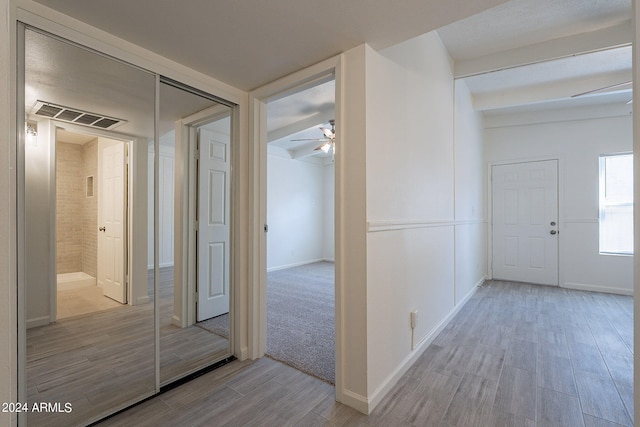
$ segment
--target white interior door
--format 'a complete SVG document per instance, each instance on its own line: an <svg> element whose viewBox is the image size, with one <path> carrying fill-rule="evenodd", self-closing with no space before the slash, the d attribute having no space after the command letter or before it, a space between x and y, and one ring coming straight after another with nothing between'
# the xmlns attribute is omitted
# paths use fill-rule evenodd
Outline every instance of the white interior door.
<svg viewBox="0 0 640 427"><path fill-rule="evenodd" d="M552 285L558 285L558 160L548 160L492 166L492 216L493 278L498 279Z"/></svg>
<svg viewBox="0 0 640 427"><path fill-rule="evenodd" d="M121 141L110 140L99 138L98 152L99 172L98 209L98 284L102 287L104 295L123 304L127 302L127 292L124 267L126 239L124 237L126 212L125 195L126 184L125 153L125 143Z"/></svg>
<svg viewBox="0 0 640 427"><path fill-rule="evenodd" d="M228 135L203 128L199 128L199 146L200 158L199 162L198 219L198 290L197 322L229 312L229 303L230 279L229 275L230 229L229 221L230 211L230 139Z"/></svg>

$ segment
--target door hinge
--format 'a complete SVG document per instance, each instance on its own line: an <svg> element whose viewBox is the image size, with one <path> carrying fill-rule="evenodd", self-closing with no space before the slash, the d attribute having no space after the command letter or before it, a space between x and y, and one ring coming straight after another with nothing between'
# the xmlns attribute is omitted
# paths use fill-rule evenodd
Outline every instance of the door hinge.
<svg viewBox="0 0 640 427"><path fill-rule="evenodd" d="M195 231L199 231L199 221L195 220L197 221L194 221L194 229Z"/></svg>
<svg viewBox="0 0 640 427"><path fill-rule="evenodd" d="M194 152L194 158L197 160L201 159L200 158L200 150L198 149L197 148Z"/></svg>
<svg viewBox="0 0 640 427"><path fill-rule="evenodd" d="M194 298L197 303L199 294L199 292L198 294L197 290L195 293L194 291Z"/></svg>
<svg viewBox="0 0 640 427"><path fill-rule="evenodd" d="M268 224L264 224L264 231L265 233L269 231L269 227Z"/></svg>

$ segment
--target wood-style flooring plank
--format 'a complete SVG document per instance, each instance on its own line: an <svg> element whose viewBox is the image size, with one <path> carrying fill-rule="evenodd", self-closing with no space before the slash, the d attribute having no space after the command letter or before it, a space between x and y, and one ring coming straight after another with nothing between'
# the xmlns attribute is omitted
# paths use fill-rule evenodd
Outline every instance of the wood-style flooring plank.
<svg viewBox="0 0 640 427"><path fill-rule="evenodd" d="M552 355L544 354L539 357L537 375L537 385L541 387L573 396L577 396L577 391L571 361L569 358L560 357Z"/></svg>
<svg viewBox="0 0 640 427"><path fill-rule="evenodd" d="M233 362L144 403L107 421L103 425L135 425L140 427L170 425L208 426L212 425L278 427L285 425L300 426L371 426L504 427L514 426L615 427L632 425L632 387L633 357L620 344L629 345L622 336L632 329L632 298L517 283L491 281L484 284L401 378L370 415L365 415L334 401L334 387L266 357L255 361ZM83 338L89 352L96 355L89 336ZM78 358L65 367L73 372L73 365L84 363ZM46 375L46 370L38 365L39 375ZM608 349L605 344L614 342L614 348Z"/></svg>
<svg viewBox="0 0 640 427"><path fill-rule="evenodd" d="M571 358L575 371L579 371L582 373L587 373L605 377L609 375L608 369L605 364L600 351L597 346L579 343L570 343L569 348Z"/></svg>
<svg viewBox="0 0 640 427"><path fill-rule="evenodd" d="M532 372L536 372L537 354L537 350L538 346L535 342L514 338L511 342L507 350L504 362L508 366L526 370Z"/></svg>
<svg viewBox="0 0 640 427"><path fill-rule="evenodd" d="M535 419L536 403L536 376L535 372L511 366L505 366L498 384L498 388L495 400L495 406L503 412L521 416L530 419Z"/></svg>
<svg viewBox="0 0 640 427"><path fill-rule="evenodd" d="M579 398L544 388L538 387L538 404L536 420L541 426L558 427L583 427L584 423Z"/></svg>
<svg viewBox="0 0 640 427"><path fill-rule="evenodd" d="M496 382L469 374L466 374L463 378L443 418L445 424L459 427L474 426L478 424L480 420L484 420L489 418L492 411L494 399L496 399Z"/></svg>
<svg viewBox="0 0 640 427"><path fill-rule="evenodd" d="M585 414L584 416L585 426L586 427L625 427L620 424L605 420Z"/></svg>
<svg viewBox="0 0 640 427"><path fill-rule="evenodd" d="M630 417L627 412L613 381L610 377L601 377L588 373L582 373L576 376L576 381L583 412L589 415L606 420L627 426L632 426L633 424Z"/></svg>

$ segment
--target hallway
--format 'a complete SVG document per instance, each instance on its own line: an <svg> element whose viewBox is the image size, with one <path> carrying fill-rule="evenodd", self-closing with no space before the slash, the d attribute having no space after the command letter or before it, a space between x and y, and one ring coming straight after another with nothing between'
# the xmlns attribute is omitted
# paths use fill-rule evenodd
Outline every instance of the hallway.
<svg viewBox="0 0 640 427"><path fill-rule="evenodd" d="M234 362L105 421L102 425L250 425L273 426L291 425L308 426L322 425L399 426L603 426L632 425L633 397L632 313L633 301L630 297L516 283L489 281L483 285L372 413L366 416L334 401L334 390L328 384L267 358L254 361Z"/></svg>

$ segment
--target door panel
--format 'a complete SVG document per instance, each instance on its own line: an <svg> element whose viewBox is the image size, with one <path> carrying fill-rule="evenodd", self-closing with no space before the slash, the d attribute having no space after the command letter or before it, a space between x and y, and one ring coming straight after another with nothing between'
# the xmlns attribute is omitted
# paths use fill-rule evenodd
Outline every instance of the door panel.
<svg viewBox="0 0 640 427"><path fill-rule="evenodd" d="M125 249L126 240L124 236L126 212L125 197L125 143L120 141L107 140L100 137L99 144L100 180L99 200L98 261L98 282L102 287L104 295L123 304L127 302L127 292L124 269Z"/></svg>
<svg viewBox="0 0 640 427"><path fill-rule="evenodd" d="M229 312L229 242L230 236L229 215L230 211L229 200L229 174L230 170L229 147L230 140L228 135L200 127L199 132L200 151L199 174L199 209L198 216L199 220L198 243L198 293L197 322Z"/></svg>
<svg viewBox="0 0 640 427"><path fill-rule="evenodd" d="M529 162L492 166L492 218L493 278L498 279L553 285L558 285L558 242L557 225L558 219L558 164L556 160Z"/></svg>

